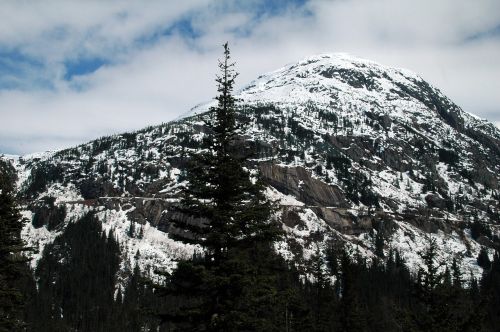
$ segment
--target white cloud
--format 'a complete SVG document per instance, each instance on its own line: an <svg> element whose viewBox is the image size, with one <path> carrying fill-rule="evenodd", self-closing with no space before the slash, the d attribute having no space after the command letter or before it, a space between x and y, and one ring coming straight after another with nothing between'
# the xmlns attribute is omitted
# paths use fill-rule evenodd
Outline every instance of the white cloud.
<svg viewBox="0 0 500 332"><path fill-rule="evenodd" d="M79 137L81 141L95 137L127 130L138 129L146 125L168 121L187 111L195 101L206 100L211 94L208 89L214 90L213 85L215 55L209 66L205 55L194 53L181 42L174 39L138 54L129 62L120 66L103 68L91 75L81 78L79 83L88 87L83 91L74 91L65 87L55 91L34 92L30 91L5 91L0 94L0 102L4 119L0 136L4 140L8 138L37 136L50 137L54 136L74 138Z"/></svg>
<svg viewBox="0 0 500 332"><path fill-rule="evenodd" d="M172 120L196 104L211 98L215 92L214 77L221 44L228 39L231 43L234 57L241 75L237 81L241 86L261 74L315 53L332 52L347 52L383 63L413 70L438 87L466 110L494 121L500 121L500 60L500 37L466 42L466 38L500 25L500 2L494 0L464 1L412 1L390 0L310 1L303 7L290 6L277 15L264 15L256 18L249 4L244 7L231 2L222 4L208 1L184 1L171 5L166 2L113 1L107 2L5 2L0 5L0 48L17 48L27 54L38 57L46 66L37 72L27 72L27 82L41 76L51 81L55 87L50 91L28 86L24 91L0 90L0 115L3 121L0 136L0 148L12 152L31 152L35 150L66 146L102 135L140 128L146 125ZM64 80L64 61L83 55L99 56L111 59L112 63L91 74L76 78L70 83ZM186 15L193 16L192 27L202 34L197 38L184 38L177 33L159 38L153 43L138 43L137 40L166 28ZM247 35L241 33L242 29L252 31ZM74 89L75 85L81 86L82 90Z"/></svg>

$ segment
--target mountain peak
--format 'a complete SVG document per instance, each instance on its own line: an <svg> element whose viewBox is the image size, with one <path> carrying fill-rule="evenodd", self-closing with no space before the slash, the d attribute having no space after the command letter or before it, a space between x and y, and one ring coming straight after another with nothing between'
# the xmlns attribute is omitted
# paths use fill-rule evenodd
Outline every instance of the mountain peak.
<svg viewBox="0 0 500 332"><path fill-rule="evenodd" d="M382 73L403 75L406 78L421 80L419 76L413 72L407 69L386 66L371 60L349 54L350 53L323 53L321 54L312 55L298 61L284 66L274 71L261 75L258 79L265 77L278 75L284 73L301 71L302 70L309 70L310 75L316 73L320 70L331 68L364 72L367 74L378 74ZM330 78L332 77L325 76L325 78Z"/></svg>
<svg viewBox="0 0 500 332"><path fill-rule="evenodd" d="M416 85L423 81L419 76L408 70L384 66L373 61L353 56L347 53L327 53L309 56L297 62L286 65L276 70L262 75L241 89L236 96L245 104L276 103L283 106L294 107L312 102L326 107L334 104L343 103L347 100L357 100L379 105L387 99L393 100L399 98L403 92L401 86L417 89ZM216 104L212 101L195 107L187 115L201 114Z"/></svg>
<svg viewBox="0 0 500 332"><path fill-rule="evenodd" d="M322 53L309 56L293 64L288 65L290 66L294 66L298 65L305 66L316 63L323 64L329 64L334 66L345 67L370 66L378 66L380 67L383 66L374 61L363 58L353 55L349 53L341 52L336 53Z"/></svg>

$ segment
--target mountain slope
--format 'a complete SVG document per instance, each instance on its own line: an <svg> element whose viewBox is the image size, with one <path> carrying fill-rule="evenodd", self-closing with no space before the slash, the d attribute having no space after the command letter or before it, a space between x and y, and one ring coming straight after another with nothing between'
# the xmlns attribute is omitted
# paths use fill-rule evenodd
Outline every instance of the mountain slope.
<svg viewBox="0 0 500 332"><path fill-rule="evenodd" d="M422 262L418 254L430 233L438 239L441 260L450 262L452 257L460 258L462 271L479 278L482 270L475 261L481 247L498 247L500 158L500 132L491 124L463 111L434 87L409 71L382 66L370 61L337 54L314 56L260 77L239 92L241 109L237 117L243 128L235 150L250 157L249 168L258 169L269 185L268 194L276 199L281 207L277 213L287 234L286 240L276 244L276 249L306 272L307 260L318 246L323 252L332 242L341 242L370 259L376 259L376 238L383 239L383 251L398 250L414 270ZM113 230L122 246L121 274L124 279L137 260L144 272L153 273L157 267L171 269L178 258L187 257L201 248L176 240L178 235L189 236L187 230L176 228L170 221L169 207L175 204L185 182L182 171L190 152L196 152L204 135L210 134L204 124L212 103L195 107L184 119L131 133L106 137L66 150L11 159L18 170L19 194L25 204L24 215L33 221L26 224L22 236L40 249L39 258L44 246L64 231L66 226L91 211L96 213L105 230Z"/></svg>

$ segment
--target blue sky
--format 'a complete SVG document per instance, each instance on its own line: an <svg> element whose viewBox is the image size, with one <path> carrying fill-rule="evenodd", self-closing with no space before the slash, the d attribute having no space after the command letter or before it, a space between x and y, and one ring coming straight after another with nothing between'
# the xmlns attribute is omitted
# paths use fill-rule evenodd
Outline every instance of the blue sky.
<svg viewBox="0 0 500 332"><path fill-rule="evenodd" d="M330 52L346 52L388 65L411 69L438 87L464 109L496 123L500 122L500 2L496 0L420 0L346 0L338 1L316 0L257 0L237 1L221 0L147 1L5 1L0 3L0 115L2 119L0 135L0 152L19 154L66 147L100 136L134 129L174 119L199 103L210 99L215 94L213 81L221 43L230 41L240 75L238 82L242 86L261 74L312 54Z"/></svg>

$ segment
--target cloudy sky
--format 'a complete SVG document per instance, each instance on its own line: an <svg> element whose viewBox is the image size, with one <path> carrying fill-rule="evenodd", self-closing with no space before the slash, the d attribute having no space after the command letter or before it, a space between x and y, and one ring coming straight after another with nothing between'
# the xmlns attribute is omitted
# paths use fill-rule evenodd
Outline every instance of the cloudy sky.
<svg viewBox="0 0 500 332"><path fill-rule="evenodd" d="M500 125L500 0L290 0L255 0L111 1L7 1L0 2L0 153L20 154L71 146L101 136L169 121L188 111L194 105L211 99L215 93L214 77L222 43L229 40L237 66L240 86L266 72L316 53L346 52L388 65L411 69L439 88L465 110Z"/></svg>

